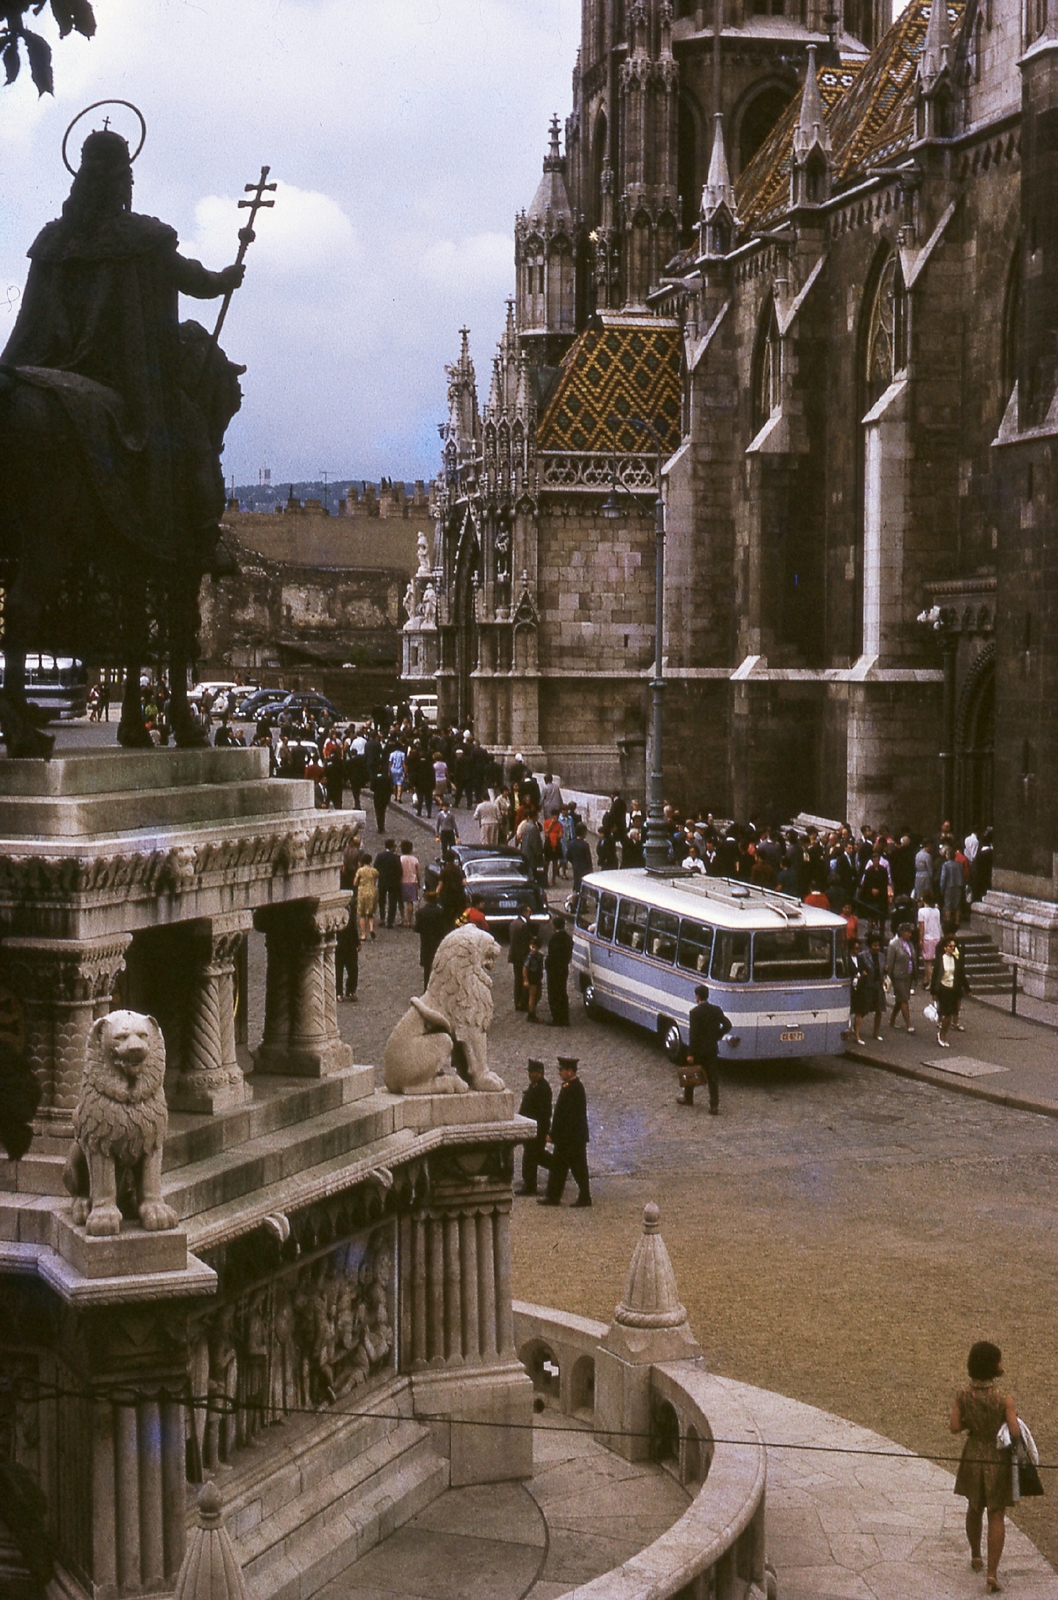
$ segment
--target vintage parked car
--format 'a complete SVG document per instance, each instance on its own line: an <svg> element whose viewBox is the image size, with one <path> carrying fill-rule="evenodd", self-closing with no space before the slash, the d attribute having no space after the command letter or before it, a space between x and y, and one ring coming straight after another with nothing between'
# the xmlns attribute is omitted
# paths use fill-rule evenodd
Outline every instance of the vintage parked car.
<svg viewBox="0 0 1058 1600"><path fill-rule="evenodd" d="M545 892L517 850L498 846L456 845L455 852L462 868L468 896L481 895L484 903L482 908L489 928L494 934L507 932L522 904L531 906L531 921L544 933L551 927ZM441 862L431 869L434 875L440 872Z"/></svg>

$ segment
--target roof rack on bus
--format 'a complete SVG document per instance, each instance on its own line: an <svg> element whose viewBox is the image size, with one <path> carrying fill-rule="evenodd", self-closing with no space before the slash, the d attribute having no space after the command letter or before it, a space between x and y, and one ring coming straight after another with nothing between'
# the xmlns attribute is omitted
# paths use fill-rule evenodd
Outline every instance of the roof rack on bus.
<svg viewBox="0 0 1058 1600"><path fill-rule="evenodd" d="M802 923L804 919L802 903L794 897L761 885L747 884L738 880L694 876L689 878L681 877L677 882L680 889L707 899L713 899L733 909L747 909L764 907L777 913L789 924ZM678 886L675 878L672 886Z"/></svg>

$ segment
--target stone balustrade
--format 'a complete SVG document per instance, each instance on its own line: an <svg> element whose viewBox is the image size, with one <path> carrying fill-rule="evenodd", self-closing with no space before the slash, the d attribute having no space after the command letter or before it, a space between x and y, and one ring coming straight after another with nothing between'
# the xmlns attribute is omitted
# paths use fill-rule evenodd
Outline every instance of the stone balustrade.
<svg viewBox="0 0 1058 1600"><path fill-rule="evenodd" d="M649 1365L650 1427L649 1454L677 1475L694 1498L684 1515L662 1536L619 1567L578 1588L578 1600L729 1600L745 1600L773 1593L774 1578L764 1565L766 1451L753 1420L725 1383L707 1372L699 1360L676 1360ZM604 1323L516 1300L513 1307L516 1346L538 1393L548 1405L582 1421L596 1421L595 1362L609 1330Z"/></svg>

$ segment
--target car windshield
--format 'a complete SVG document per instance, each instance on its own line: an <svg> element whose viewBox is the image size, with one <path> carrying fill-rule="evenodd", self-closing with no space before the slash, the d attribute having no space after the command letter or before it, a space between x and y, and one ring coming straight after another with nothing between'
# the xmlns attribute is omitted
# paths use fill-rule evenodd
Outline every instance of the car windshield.
<svg viewBox="0 0 1058 1600"><path fill-rule="evenodd" d="M464 873L466 877L509 878L527 881L529 875L524 863L519 860L503 858L468 859L464 864Z"/></svg>

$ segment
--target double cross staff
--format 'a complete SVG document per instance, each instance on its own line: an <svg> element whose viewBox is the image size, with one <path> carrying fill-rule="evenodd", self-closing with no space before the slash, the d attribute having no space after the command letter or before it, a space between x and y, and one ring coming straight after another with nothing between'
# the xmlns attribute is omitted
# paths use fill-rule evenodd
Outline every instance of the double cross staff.
<svg viewBox="0 0 1058 1600"><path fill-rule="evenodd" d="M245 184L245 192L254 198L240 200L237 205L241 209L249 209L250 215L247 224L238 231L239 247L234 266L242 266L248 247L256 238L253 226L257 213L261 209L273 207L276 201L264 198L265 193L274 192L278 184L266 182L271 167L263 165L258 183ZM203 367L208 363L211 352L216 348L235 289L229 289L224 296Z"/></svg>

